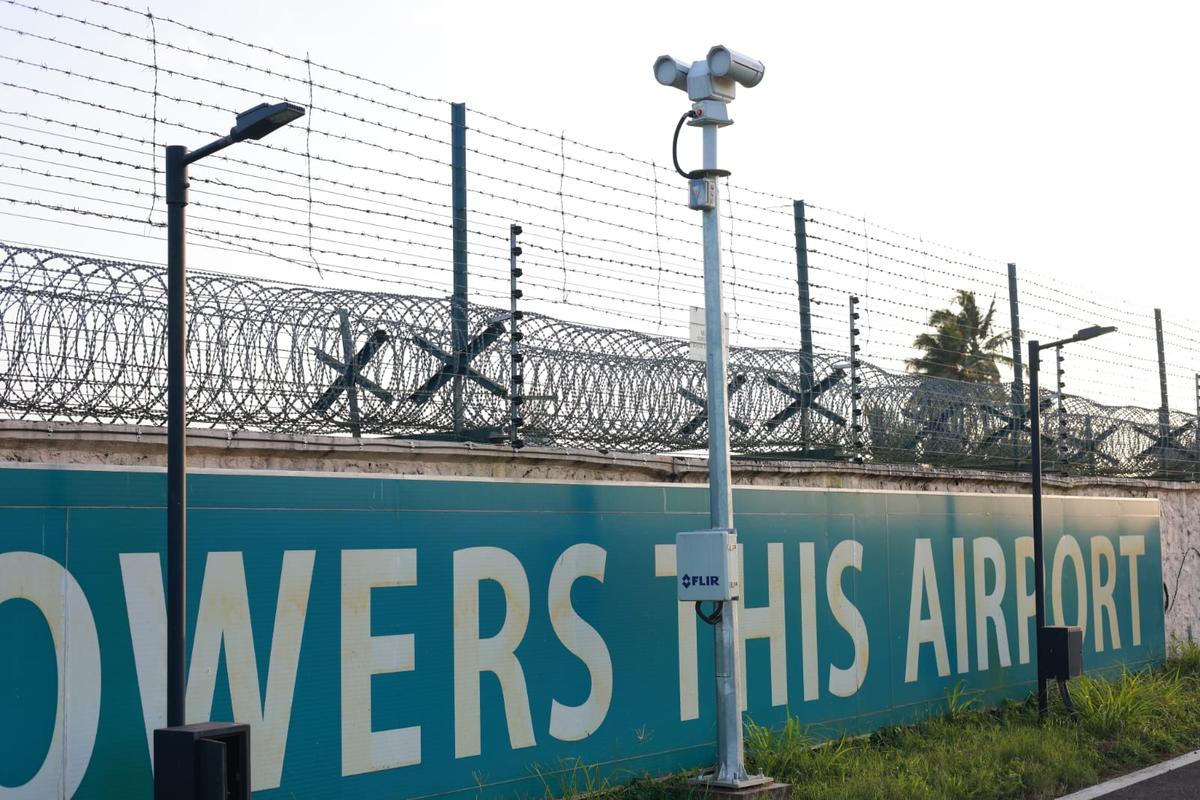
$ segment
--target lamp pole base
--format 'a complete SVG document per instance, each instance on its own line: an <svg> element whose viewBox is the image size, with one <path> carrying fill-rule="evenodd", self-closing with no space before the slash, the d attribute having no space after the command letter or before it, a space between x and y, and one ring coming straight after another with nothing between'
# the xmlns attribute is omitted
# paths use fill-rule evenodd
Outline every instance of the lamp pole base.
<svg viewBox="0 0 1200 800"><path fill-rule="evenodd" d="M713 774L707 774L689 780L676 786L673 793L680 798L702 797L717 800L724 798L754 798L754 800L786 800L790 794L790 785L774 781L772 778L760 775L750 776L746 779L735 781L730 785L723 783L717 784Z"/></svg>

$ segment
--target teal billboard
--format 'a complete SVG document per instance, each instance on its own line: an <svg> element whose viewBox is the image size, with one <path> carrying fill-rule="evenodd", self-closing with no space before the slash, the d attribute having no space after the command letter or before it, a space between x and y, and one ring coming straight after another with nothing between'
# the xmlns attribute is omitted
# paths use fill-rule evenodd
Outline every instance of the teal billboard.
<svg viewBox="0 0 1200 800"><path fill-rule="evenodd" d="M188 721L235 720L252 725L253 786L256 798L534 797L569 786L580 762L612 778L701 766L714 758L712 631L676 598L674 535L707 526L708 494L703 486L207 472L190 476ZM1033 680L1033 552L1027 496L740 488L734 494L745 586L741 613L747 715L761 724L780 724L789 712L829 736L910 720L944 706L946 690L960 683L987 700L1026 695ZM0 474L0 798L150 798L152 730L165 724L164 474L156 471L6 467ZM1158 504L1152 500L1048 497L1045 506L1048 620L1085 628L1085 670L1142 666L1164 658Z"/></svg>

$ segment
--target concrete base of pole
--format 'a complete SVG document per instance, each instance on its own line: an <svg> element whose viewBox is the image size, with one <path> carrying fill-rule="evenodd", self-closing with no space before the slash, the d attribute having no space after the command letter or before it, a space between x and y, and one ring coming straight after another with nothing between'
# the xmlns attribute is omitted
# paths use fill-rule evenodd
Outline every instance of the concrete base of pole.
<svg viewBox="0 0 1200 800"><path fill-rule="evenodd" d="M722 800L728 798L754 798L754 800L786 800L790 795L790 785L773 781L768 778L768 782L741 788L719 786L704 782L702 778L675 785L669 791L674 797L694 799L709 798L713 800Z"/></svg>

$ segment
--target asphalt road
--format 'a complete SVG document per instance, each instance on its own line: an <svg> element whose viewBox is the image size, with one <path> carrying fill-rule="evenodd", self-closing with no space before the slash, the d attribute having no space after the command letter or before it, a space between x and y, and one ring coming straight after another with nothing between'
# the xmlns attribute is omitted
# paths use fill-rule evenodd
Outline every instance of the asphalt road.
<svg viewBox="0 0 1200 800"><path fill-rule="evenodd" d="M1200 800L1200 761L1171 771L1126 788L1102 795L1098 800Z"/></svg>

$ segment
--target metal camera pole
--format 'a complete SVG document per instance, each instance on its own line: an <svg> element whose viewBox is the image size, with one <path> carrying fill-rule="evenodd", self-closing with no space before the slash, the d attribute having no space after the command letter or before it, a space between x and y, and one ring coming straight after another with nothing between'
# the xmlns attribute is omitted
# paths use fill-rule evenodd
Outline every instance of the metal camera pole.
<svg viewBox="0 0 1200 800"><path fill-rule="evenodd" d="M701 209L703 235L706 345L706 382L709 437L708 446L710 522L712 528L734 528L728 426L728 400L726 379L728 347L723 322L722 271L720 241L718 183L716 179L717 141L718 125L703 125L703 177L692 179L688 195L696 197L695 183L706 183L710 201ZM743 678L740 674L738 615L725 612L714 625L715 669L717 689L718 763L714 783L734 786L749 780L744 764L743 731L738 688Z"/></svg>
<svg viewBox="0 0 1200 800"><path fill-rule="evenodd" d="M702 211L704 273L709 487L711 529L734 530L729 444L727 370L728 346L724 329L718 179L730 173L717 167L718 128L731 124L726 108L735 95L735 82L751 88L762 79L763 64L721 46L711 49L706 59L689 65L664 55L655 62L655 78L662 84L687 91L693 106L676 127L676 140L684 122L702 129L702 169L685 174L675 158L676 169L689 180L689 208ZM715 772L699 780L711 787L734 790L773 785L770 777L748 775L744 764L743 731L739 689L742 679L739 655L740 640L737 614L730 600L725 611L713 615L714 634L717 732L717 766Z"/></svg>

